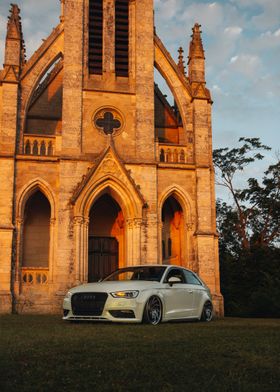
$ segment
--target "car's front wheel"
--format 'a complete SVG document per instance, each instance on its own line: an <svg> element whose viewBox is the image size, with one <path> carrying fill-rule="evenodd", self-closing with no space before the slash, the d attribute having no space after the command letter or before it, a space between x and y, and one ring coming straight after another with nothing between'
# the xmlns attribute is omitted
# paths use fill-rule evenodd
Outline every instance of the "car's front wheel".
<svg viewBox="0 0 280 392"><path fill-rule="evenodd" d="M203 309L200 320L206 322L208 322L212 320L213 314L213 307L211 303L210 302L206 302L208 303L205 303Z"/></svg>
<svg viewBox="0 0 280 392"><path fill-rule="evenodd" d="M160 299L156 296L151 296L153 297L150 297L145 306L144 312L143 315L143 322L154 325L156 325L160 323L162 318L162 304Z"/></svg>

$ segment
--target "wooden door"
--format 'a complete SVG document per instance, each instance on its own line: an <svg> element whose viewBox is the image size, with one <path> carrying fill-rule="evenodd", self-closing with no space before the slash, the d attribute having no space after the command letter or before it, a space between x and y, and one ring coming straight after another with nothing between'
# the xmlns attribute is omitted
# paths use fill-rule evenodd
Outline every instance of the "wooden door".
<svg viewBox="0 0 280 392"><path fill-rule="evenodd" d="M89 245L88 268L88 282L95 282L109 274L114 271L118 268L118 254L119 252L117 239L113 237L103 237L89 236Z"/></svg>

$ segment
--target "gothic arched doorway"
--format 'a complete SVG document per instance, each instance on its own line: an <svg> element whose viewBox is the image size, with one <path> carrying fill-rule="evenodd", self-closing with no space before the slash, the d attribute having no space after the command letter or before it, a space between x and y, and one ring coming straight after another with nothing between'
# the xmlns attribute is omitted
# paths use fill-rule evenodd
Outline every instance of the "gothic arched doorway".
<svg viewBox="0 0 280 392"><path fill-rule="evenodd" d="M88 251L88 282L98 281L101 278L113 271L123 264L124 254L123 256L124 242L124 220L122 211L116 200L106 193L99 197L96 202L92 205L89 216L89 228Z"/></svg>
<svg viewBox="0 0 280 392"><path fill-rule="evenodd" d="M183 250L184 232L184 217L182 208L180 204L175 197L171 195L166 200L163 205L162 210L162 262L168 264L172 264L181 265L184 252Z"/></svg>

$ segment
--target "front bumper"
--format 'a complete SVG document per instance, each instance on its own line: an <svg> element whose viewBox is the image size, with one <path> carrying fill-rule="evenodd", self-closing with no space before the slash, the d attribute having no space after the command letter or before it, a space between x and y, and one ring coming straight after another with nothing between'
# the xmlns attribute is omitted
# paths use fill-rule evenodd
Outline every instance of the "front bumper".
<svg viewBox="0 0 280 392"><path fill-rule="evenodd" d="M134 299L113 298L110 294L106 301L101 315L96 316L90 315L77 315L73 313L71 305L71 298L64 298L63 305L63 314L64 312L63 320L74 321L104 321L115 322L134 323L138 323L142 322L143 310L143 304L139 301L138 297Z"/></svg>

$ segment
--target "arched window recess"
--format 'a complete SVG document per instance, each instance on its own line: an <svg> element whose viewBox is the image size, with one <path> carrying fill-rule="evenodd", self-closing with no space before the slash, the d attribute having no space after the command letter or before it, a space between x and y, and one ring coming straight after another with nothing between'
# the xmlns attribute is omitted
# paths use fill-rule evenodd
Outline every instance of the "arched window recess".
<svg viewBox="0 0 280 392"><path fill-rule="evenodd" d="M38 155L44 156L47 155L52 155L55 151L55 141L54 137L61 134L62 126L62 104L63 82L63 56L60 52L48 66L40 77L29 101L25 122L24 137L24 145L23 150L25 154ZM53 148L47 148L51 144Z"/></svg>
<svg viewBox="0 0 280 392"><path fill-rule="evenodd" d="M182 122L178 106L165 80L157 70L155 67L155 88L154 92L155 98L155 135L157 139L160 143L169 144L179 144L181 140L180 135L180 128L182 128Z"/></svg>

